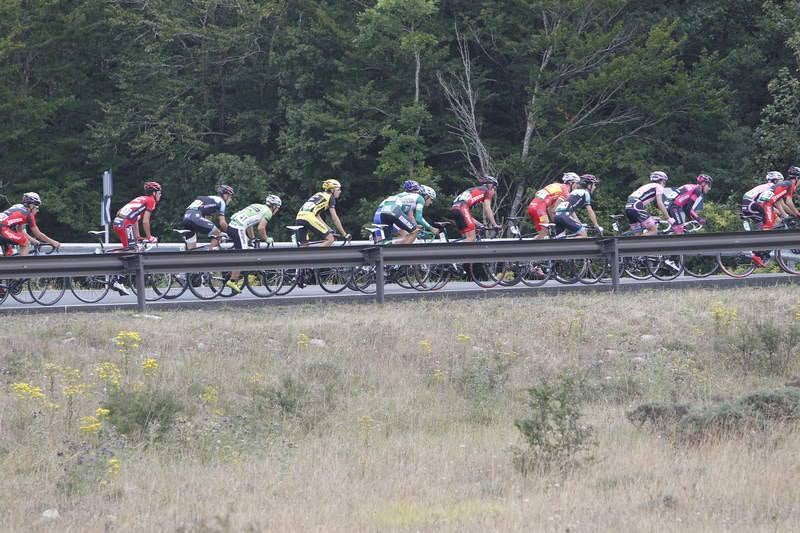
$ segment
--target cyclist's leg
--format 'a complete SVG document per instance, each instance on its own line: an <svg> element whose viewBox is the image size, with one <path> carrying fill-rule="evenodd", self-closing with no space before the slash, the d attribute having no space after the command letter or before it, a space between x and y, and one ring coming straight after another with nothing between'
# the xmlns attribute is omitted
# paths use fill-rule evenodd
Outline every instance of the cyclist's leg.
<svg viewBox="0 0 800 533"><path fill-rule="evenodd" d="M28 255L28 239L24 232L20 231L15 231L8 227L3 227L0 230L0 236L10 243L14 245L18 246L20 256L24 256ZM11 246L7 246L8 250L11 251ZM6 255L11 255L10 253Z"/></svg>
<svg viewBox="0 0 800 533"><path fill-rule="evenodd" d="M454 218L459 232L467 242L474 242L476 239L476 225L474 220L471 215L469 208L464 204L454 206L451 210L451 214Z"/></svg>
<svg viewBox="0 0 800 533"><path fill-rule="evenodd" d="M201 218L198 214L189 213L184 215L182 222L182 228L191 231L191 233L187 234L184 238L187 250L191 250L197 247L197 236L198 226L196 223L196 219Z"/></svg>

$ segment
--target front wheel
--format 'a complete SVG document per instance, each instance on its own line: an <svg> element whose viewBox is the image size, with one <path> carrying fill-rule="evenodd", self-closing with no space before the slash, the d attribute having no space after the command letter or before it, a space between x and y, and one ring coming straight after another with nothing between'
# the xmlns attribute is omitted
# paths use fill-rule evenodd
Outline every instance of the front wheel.
<svg viewBox="0 0 800 533"><path fill-rule="evenodd" d="M755 271L756 265L752 253L748 252L739 252L728 255L721 254L716 257L720 268L726 275L738 279L742 279L747 277Z"/></svg>
<svg viewBox="0 0 800 533"><path fill-rule="evenodd" d="M346 289L351 283L353 272L353 268L341 267L333 267L329 268L320 268L315 270L315 274L317 282L321 289L328 293L335 294L339 293Z"/></svg>
<svg viewBox="0 0 800 533"><path fill-rule="evenodd" d="M678 277L683 271L683 265L681 256L672 255L658 256L652 263L648 263L648 266L653 277L658 280L663 281L669 281Z"/></svg>
<svg viewBox="0 0 800 533"><path fill-rule="evenodd" d="M491 262L489 263L473 263L467 265L467 269L470 275L471 280L480 287L485 288L493 288L505 280L509 272L510 264L507 262Z"/></svg>
<svg viewBox="0 0 800 533"><path fill-rule="evenodd" d="M775 251L776 260L781 268L787 273L796 275L800 275L800 249L779 249Z"/></svg>
<svg viewBox="0 0 800 533"><path fill-rule="evenodd" d="M692 277L703 278L715 274L719 269L719 264L717 260L717 256L711 255L689 255L683 256L684 272Z"/></svg>
<svg viewBox="0 0 800 533"><path fill-rule="evenodd" d="M28 290L34 301L44 306L51 306L58 302L63 296L66 290L67 282L67 278L62 277L60 278L33 278L28 281Z"/></svg>
<svg viewBox="0 0 800 533"><path fill-rule="evenodd" d="M108 294L111 283L111 277L107 275L97 275L95 276L83 276L71 278L69 282L71 293L80 301L86 303L96 303L102 300Z"/></svg>
<svg viewBox="0 0 800 533"><path fill-rule="evenodd" d="M245 275L245 284L250 292L257 297L267 297L275 295L280 289L283 283L283 270L262 270L264 271L253 272Z"/></svg>
<svg viewBox="0 0 800 533"><path fill-rule="evenodd" d="M191 293L200 300L211 300L215 298L222 292L225 287L226 277L223 272L204 272L202 273L190 273L188 276L188 287Z"/></svg>

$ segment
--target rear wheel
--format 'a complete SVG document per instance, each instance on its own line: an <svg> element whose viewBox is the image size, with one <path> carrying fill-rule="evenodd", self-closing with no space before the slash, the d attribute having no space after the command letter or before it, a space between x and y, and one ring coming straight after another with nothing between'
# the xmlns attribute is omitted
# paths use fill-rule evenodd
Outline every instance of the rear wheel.
<svg viewBox="0 0 800 533"><path fill-rule="evenodd" d="M576 283L583 273L586 265L584 259L575 259L573 260L558 260L553 262L553 276L556 281L565 284L572 284Z"/></svg>
<svg viewBox="0 0 800 533"><path fill-rule="evenodd" d="M684 270L686 274L694 277L701 278L715 274L719 269L719 264L715 255L689 255L683 257Z"/></svg>
<svg viewBox="0 0 800 533"><path fill-rule="evenodd" d="M725 274L731 277L739 279L745 278L752 274L756 269L756 265L752 253L748 252L739 252L728 255L722 254L716 257L720 268Z"/></svg>
<svg viewBox="0 0 800 533"><path fill-rule="evenodd" d="M522 268L520 272L520 277L523 284L529 287L538 287L544 284L553 277L554 272L553 267L553 262L548 260L533 260L521 264Z"/></svg>
<svg viewBox="0 0 800 533"><path fill-rule="evenodd" d="M489 263L473 263L467 265L467 269L470 275L471 280L480 287L485 288L495 288L501 281L505 280L509 272L510 264L507 262L491 262Z"/></svg>
<svg viewBox="0 0 800 533"><path fill-rule="evenodd" d="M67 278L62 277L58 278L33 278L28 281L28 290L32 298L41 305L46 306L51 306L58 302L63 296L66 290L67 282Z"/></svg>
<svg viewBox="0 0 800 533"><path fill-rule="evenodd" d="M652 275L648 265L657 260L657 258L648 256L623 257L623 269L625 274L629 277L636 280L644 280L649 279Z"/></svg>
<svg viewBox="0 0 800 533"><path fill-rule="evenodd" d="M110 276L106 275L98 276L83 276L70 278L69 284L71 293L80 301L86 303L96 303L102 300L108 294L111 282Z"/></svg>
<svg viewBox="0 0 800 533"><path fill-rule="evenodd" d="M652 262L648 262L648 267L653 277L658 280L665 281L669 281L678 277L683 271L683 265L681 256L675 255L667 255L663 256L654 257Z"/></svg>
<svg viewBox="0 0 800 533"><path fill-rule="evenodd" d="M315 269L315 274L317 282L323 291L333 294L339 293L347 288L351 281L354 269L346 267L332 267L330 268L321 268Z"/></svg>
<svg viewBox="0 0 800 533"><path fill-rule="evenodd" d="M789 274L800 275L800 249L780 249L775 251L775 257L780 267Z"/></svg>
<svg viewBox="0 0 800 533"><path fill-rule="evenodd" d="M225 273L217 271L213 272L193 273L189 274L188 287L191 293L196 297L202 300L211 300L218 296L224 290L226 279Z"/></svg>
<svg viewBox="0 0 800 533"><path fill-rule="evenodd" d="M27 287L29 279L14 279L8 281L8 291L12 298L18 302L24 304L31 304L35 303L35 300Z"/></svg>
<svg viewBox="0 0 800 533"><path fill-rule="evenodd" d="M264 270L262 271L252 272L244 274L245 284L250 292L257 297L267 297L275 295L280 289L283 283L283 270Z"/></svg>

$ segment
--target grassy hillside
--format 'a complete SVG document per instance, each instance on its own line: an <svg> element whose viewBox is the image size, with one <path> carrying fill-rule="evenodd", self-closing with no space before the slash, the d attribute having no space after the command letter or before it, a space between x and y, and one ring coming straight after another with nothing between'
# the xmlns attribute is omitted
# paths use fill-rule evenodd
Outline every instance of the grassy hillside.
<svg viewBox="0 0 800 533"><path fill-rule="evenodd" d="M165 314L159 319L122 313L8 318L0 342L0 483L1 529L225 531L259 530L644 531L792 530L800 520L798 476L800 389L785 386L800 370L800 309L796 288L664 291L648 293L391 304L382 307L347 305Z"/></svg>

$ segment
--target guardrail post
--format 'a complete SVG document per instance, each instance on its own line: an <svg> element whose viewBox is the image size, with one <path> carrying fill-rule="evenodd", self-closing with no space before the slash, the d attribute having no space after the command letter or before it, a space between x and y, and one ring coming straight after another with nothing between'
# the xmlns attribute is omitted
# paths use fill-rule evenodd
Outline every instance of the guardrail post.
<svg viewBox="0 0 800 533"><path fill-rule="evenodd" d="M616 291L619 285L620 274L619 269L619 251L617 239L615 236L607 239L600 240L599 243L610 265L611 271L612 287L612 291Z"/></svg>
<svg viewBox="0 0 800 533"><path fill-rule="evenodd" d="M146 299L144 278L145 274L144 269L144 262L142 254L136 254L123 257L123 261L126 271L135 273L136 281L137 310L140 314L146 311Z"/></svg>
<svg viewBox="0 0 800 533"><path fill-rule="evenodd" d="M383 249L380 245L363 250L366 260L375 266L376 302L380 304L383 304L385 300L385 289L384 270Z"/></svg>

